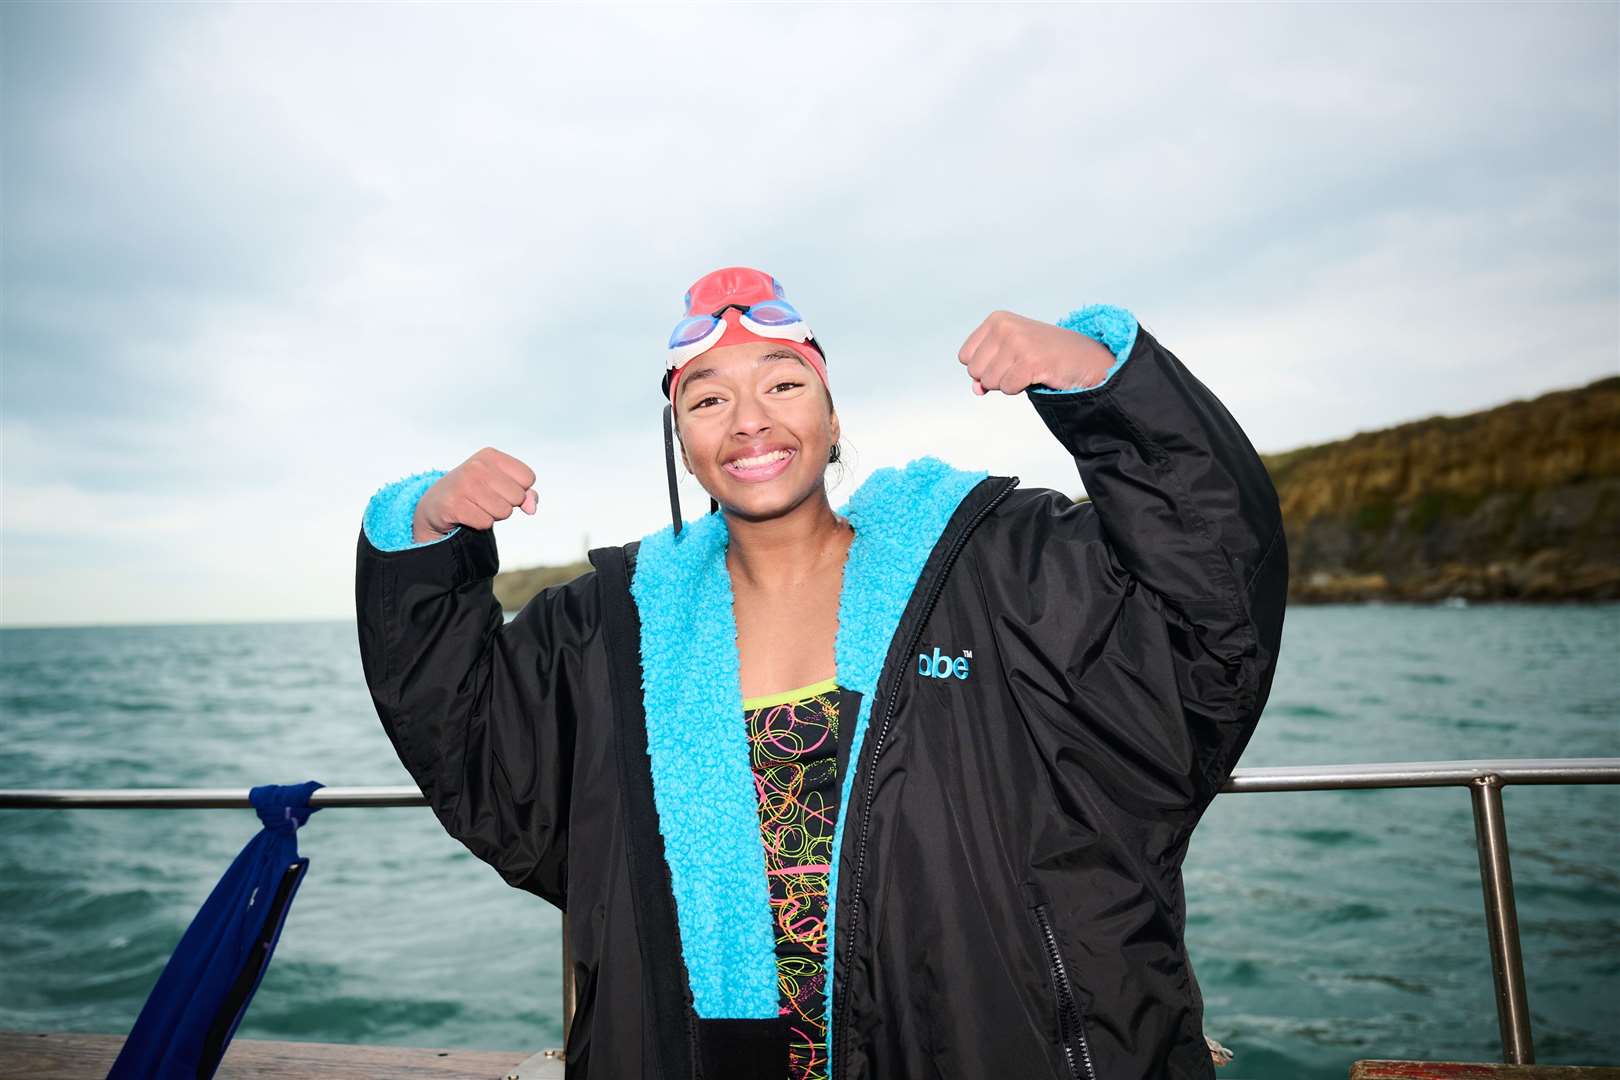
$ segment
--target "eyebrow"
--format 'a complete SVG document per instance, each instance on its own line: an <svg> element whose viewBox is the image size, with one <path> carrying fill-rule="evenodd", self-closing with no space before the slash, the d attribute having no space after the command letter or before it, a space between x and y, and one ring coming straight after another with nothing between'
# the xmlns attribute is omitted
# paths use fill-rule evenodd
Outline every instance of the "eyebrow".
<svg viewBox="0 0 1620 1080"><path fill-rule="evenodd" d="M780 360L794 360L804 365L804 359L795 351L783 348L775 350L757 358L755 364L756 368L770 362ZM717 374L716 369L710 367L692 371L681 376L681 387L691 385L697 381L707 377L712 377Z"/></svg>

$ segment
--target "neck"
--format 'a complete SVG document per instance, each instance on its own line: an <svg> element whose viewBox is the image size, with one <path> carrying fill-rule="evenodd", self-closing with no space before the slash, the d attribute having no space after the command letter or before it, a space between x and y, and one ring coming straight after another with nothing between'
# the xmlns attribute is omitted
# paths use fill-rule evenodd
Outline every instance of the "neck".
<svg viewBox="0 0 1620 1080"><path fill-rule="evenodd" d="M786 514L755 521L725 511L728 534L727 565L735 583L754 591L771 592L792 589L826 571L829 565L842 565L854 533L848 524L832 510L824 487L817 487L810 496Z"/></svg>

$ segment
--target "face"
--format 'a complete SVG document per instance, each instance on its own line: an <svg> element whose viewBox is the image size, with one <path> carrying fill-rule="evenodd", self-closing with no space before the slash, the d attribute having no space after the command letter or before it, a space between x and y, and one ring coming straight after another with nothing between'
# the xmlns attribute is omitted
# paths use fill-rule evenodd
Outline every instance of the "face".
<svg viewBox="0 0 1620 1080"><path fill-rule="evenodd" d="M748 342L711 349L691 361L677 383L676 421L684 462L711 496L730 512L758 520L786 513L823 486L829 452L839 437L839 424L820 376L794 351L771 342Z"/></svg>

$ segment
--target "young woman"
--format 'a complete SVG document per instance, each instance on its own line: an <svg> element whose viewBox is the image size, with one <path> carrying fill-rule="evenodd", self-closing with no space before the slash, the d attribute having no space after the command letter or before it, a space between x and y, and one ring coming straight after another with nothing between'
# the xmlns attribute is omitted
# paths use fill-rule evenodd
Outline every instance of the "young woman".
<svg viewBox="0 0 1620 1080"><path fill-rule="evenodd" d="M511 883L568 910L577 1004L566 1045L568 1075L593 1078L1040 1077L1080 1080L1213 1076L1185 940L1181 867L1191 832L1247 744L1270 690L1285 609L1287 558L1276 493L1255 450L1217 398L1123 309L1092 304L1053 325L997 310L969 335L957 358L975 393L1023 394L1078 468L1090 502L924 457L873 473L836 513L823 480L841 437L821 348L772 276L732 266L698 280L672 338L663 383L683 460L718 508L628 544L591 550L592 571L537 595L508 623L490 588L499 564L492 524L537 504L532 469L487 446L454 470L419 473L380 489L368 505L358 543L357 622L366 678L385 729L445 828Z"/></svg>

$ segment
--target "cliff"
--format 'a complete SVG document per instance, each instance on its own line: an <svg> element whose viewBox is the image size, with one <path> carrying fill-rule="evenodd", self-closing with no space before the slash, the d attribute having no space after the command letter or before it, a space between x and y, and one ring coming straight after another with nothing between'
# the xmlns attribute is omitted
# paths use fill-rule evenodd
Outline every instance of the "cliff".
<svg viewBox="0 0 1620 1080"><path fill-rule="evenodd" d="M1291 602L1485 600L1620 600L1620 375L1461 416L1436 416L1263 458L1277 488L1289 543ZM506 610L516 610L541 588L565 581L590 568L583 562L502 573L495 580L495 591Z"/></svg>
<svg viewBox="0 0 1620 1080"><path fill-rule="evenodd" d="M497 573L493 583L493 590L504 611L509 612L520 610L529 599L547 587L569 581L592 568L587 560L574 563L552 566L541 566Z"/></svg>
<svg viewBox="0 0 1620 1080"><path fill-rule="evenodd" d="M1619 376L1462 416L1437 416L1263 458L1278 489L1290 550L1291 600L1304 602L1358 600L1595 600L1620 598L1620 380Z"/></svg>

